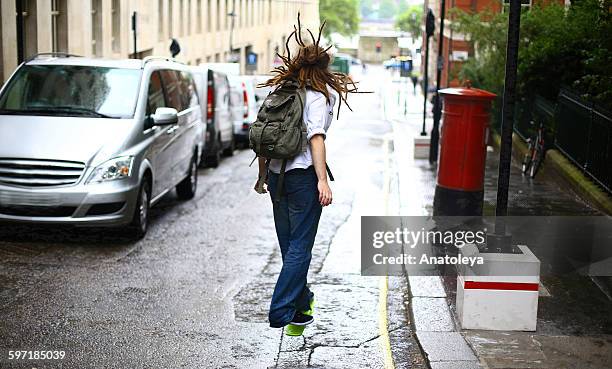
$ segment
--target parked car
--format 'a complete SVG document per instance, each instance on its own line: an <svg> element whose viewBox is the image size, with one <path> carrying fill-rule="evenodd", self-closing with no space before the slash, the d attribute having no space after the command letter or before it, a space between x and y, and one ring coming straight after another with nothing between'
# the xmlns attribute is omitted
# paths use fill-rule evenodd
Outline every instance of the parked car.
<svg viewBox="0 0 612 369"><path fill-rule="evenodd" d="M200 66L206 68L221 72L228 76L235 75L240 75L240 63L224 62L214 62L212 63L201 63Z"/></svg>
<svg viewBox="0 0 612 369"><path fill-rule="evenodd" d="M264 83L273 77L269 75L252 75L252 81L254 85L255 89L255 96L257 107L258 112L263 102L268 95L275 88L267 86L263 87L258 87L259 84Z"/></svg>
<svg viewBox="0 0 612 369"><path fill-rule="evenodd" d="M231 112L232 128L235 139L238 144L242 146L246 144L248 134L249 124L245 123L245 119L248 115L248 107L245 103L245 95L246 93L241 78L229 76L230 90L230 98Z"/></svg>
<svg viewBox="0 0 612 369"><path fill-rule="evenodd" d="M255 92L255 83L252 76L229 76L230 83L233 87L234 91L242 94L242 98L241 100L243 108L241 109L236 108L234 112L234 134L236 141L242 144L248 142L248 133L250 126L257 118L258 107ZM242 119L239 118L239 112L242 111Z"/></svg>
<svg viewBox="0 0 612 369"><path fill-rule="evenodd" d="M202 114L205 119L204 146L202 156L202 164L212 167L218 166L222 155L229 156L233 155L235 147L231 114L229 81L225 73L213 70L207 67L201 66L191 68L193 73L197 91L202 103Z"/></svg>
<svg viewBox="0 0 612 369"><path fill-rule="evenodd" d="M68 224L88 226L127 226L135 237L142 237L148 229L149 208L174 188L180 199L191 199L197 190L197 166L203 128L199 103L191 73L186 66L171 61L152 58L142 60L109 60L47 55L37 57L20 65L0 92L0 217L0 221Z"/></svg>
<svg viewBox="0 0 612 369"><path fill-rule="evenodd" d="M393 69L391 70L399 69L401 65L401 63L399 59L395 57L390 58L390 59L383 61L383 65L385 69Z"/></svg>

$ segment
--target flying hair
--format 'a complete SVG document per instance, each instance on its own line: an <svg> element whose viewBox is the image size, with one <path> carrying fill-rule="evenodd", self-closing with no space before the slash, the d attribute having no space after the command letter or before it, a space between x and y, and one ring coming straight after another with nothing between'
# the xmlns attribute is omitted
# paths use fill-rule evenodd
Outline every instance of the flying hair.
<svg viewBox="0 0 612 369"><path fill-rule="evenodd" d="M330 92L327 87L328 86L337 93L340 99L338 106L338 118L342 102L352 111L347 101L348 93L357 93L357 84L347 74L329 71L331 56L327 53L332 46L326 48L320 47L321 35L326 23L324 20L319 28L317 38L308 28L306 30L313 42L308 44L302 38L303 33L299 12L296 25L287 39L285 45L286 55L275 54L282 60L284 65L276 67L270 72L275 76L257 86L264 87L279 87L288 82L297 82L301 88L306 87L321 93L326 97L328 104L330 100ZM296 56L292 57L289 43L293 37L298 46Z"/></svg>

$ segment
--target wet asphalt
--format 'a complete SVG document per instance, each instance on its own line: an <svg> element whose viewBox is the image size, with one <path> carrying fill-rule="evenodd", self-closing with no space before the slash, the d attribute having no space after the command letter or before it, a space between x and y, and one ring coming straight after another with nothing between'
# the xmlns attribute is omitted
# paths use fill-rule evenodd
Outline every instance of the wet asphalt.
<svg viewBox="0 0 612 369"><path fill-rule="evenodd" d="M349 220L380 205L384 164L384 137L391 129L389 123L381 119L379 93L356 96L353 100L354 113L343 108L339 121L334 121L328 137L329 163L335 176L333 205L324 209L314 250L309 280L317 297L318 311L317 320L302 337L289 338L267 325L267 309L280 263L280 256L276 241L269 195L257 195L252 189L257 174L255 166L248 167L253 154L248 150L238 150L216 169L200 169L198 191L193 201L181 202L171 193L152 209L151 227L145 239L133 243L118 230L19 225L0 225L0 368L289 368L308 367L333 368L382 367L384 358L379 327L379 278L361 278L358 267L359 247L353 225L347 224ZM408 289L403 279L391 279L389 297L390 339L398 367L425 368L424 361L412 334L403 299ZM60 350L66 353L65 359L52 361L7 360L8 350ZM379 90L374 73L364 78L374 92ZM345 238L335 238L341 232Z"/></svg>

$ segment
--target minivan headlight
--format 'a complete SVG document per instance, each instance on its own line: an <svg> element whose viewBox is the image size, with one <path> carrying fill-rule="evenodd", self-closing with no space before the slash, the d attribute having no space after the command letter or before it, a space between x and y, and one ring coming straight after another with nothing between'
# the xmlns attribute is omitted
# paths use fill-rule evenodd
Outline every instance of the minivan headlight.
<svg viewBox="0 0 612 369"><path fill-rule="evenodd" d="M109 160L98 166L94 169L87 182L87 183L98 182L105 182L130 177L132 170L132 165L134 157L130 156L122 156L124 157L119 157Z"/></svg>

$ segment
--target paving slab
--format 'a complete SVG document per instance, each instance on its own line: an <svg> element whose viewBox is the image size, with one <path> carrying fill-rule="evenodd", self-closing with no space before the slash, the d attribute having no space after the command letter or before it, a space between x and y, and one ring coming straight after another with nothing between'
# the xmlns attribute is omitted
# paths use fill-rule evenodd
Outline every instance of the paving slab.
<svg viewBox="0 0 612 369"><path fill-rule="evenodd" d="M340 347L326 346L314 348L310 357L310 367L330 369L363 368L384 368L384 363L382 355L380 340L376 339L364 344L359 347Z"/></svg>
<svg viewBox="0 0 612 369"><path fill-rule="evenodd" d="M409 276L408 278L410 286L411 295L415 297L446 297L447 295L444 289L444 287L439 277L437 276Z"/></svg>
<svg viewBox="0 0 612 369"><path fill-rule="evenodd" d="M451 362L435 362L431 363L431 369L480 369L484 368L477 362L473 361L455 361Z"/></svg>
<svg viewBox="0 0 612 369"><path fill-rule="evenodd" d="M476 357L459 332L421 332L417 330L417 337L430 362L445 361L477 361Z"/></svg>
<svg viewBox="0 0 612 369"><path fill-rule="evenodd" d="M506 332L470 331L465 333L466 338L479 356L489 368L543 368L550 369L579 368L584 369L609 368L612 361L612 336L607 335L588 337L582 336L558 336L540 335L523 332Z"/></svg>
<svg viewBox="0 0 612 369"><path fill-rule="evenodd" d="M455 326L452 320L448 306L445 298L414 297L412 300L412 306L414 321L417 331L432 332L450 332L455 331Z"/></svg>
<svg viewBox="0 0 612 369"><path fill-rule="evenodd" d="M280 352L277 361L277 365L273 368L278 369L299 369L308 367L308 362L310 355L309 349L304 351L300 351Z"/></svg>

